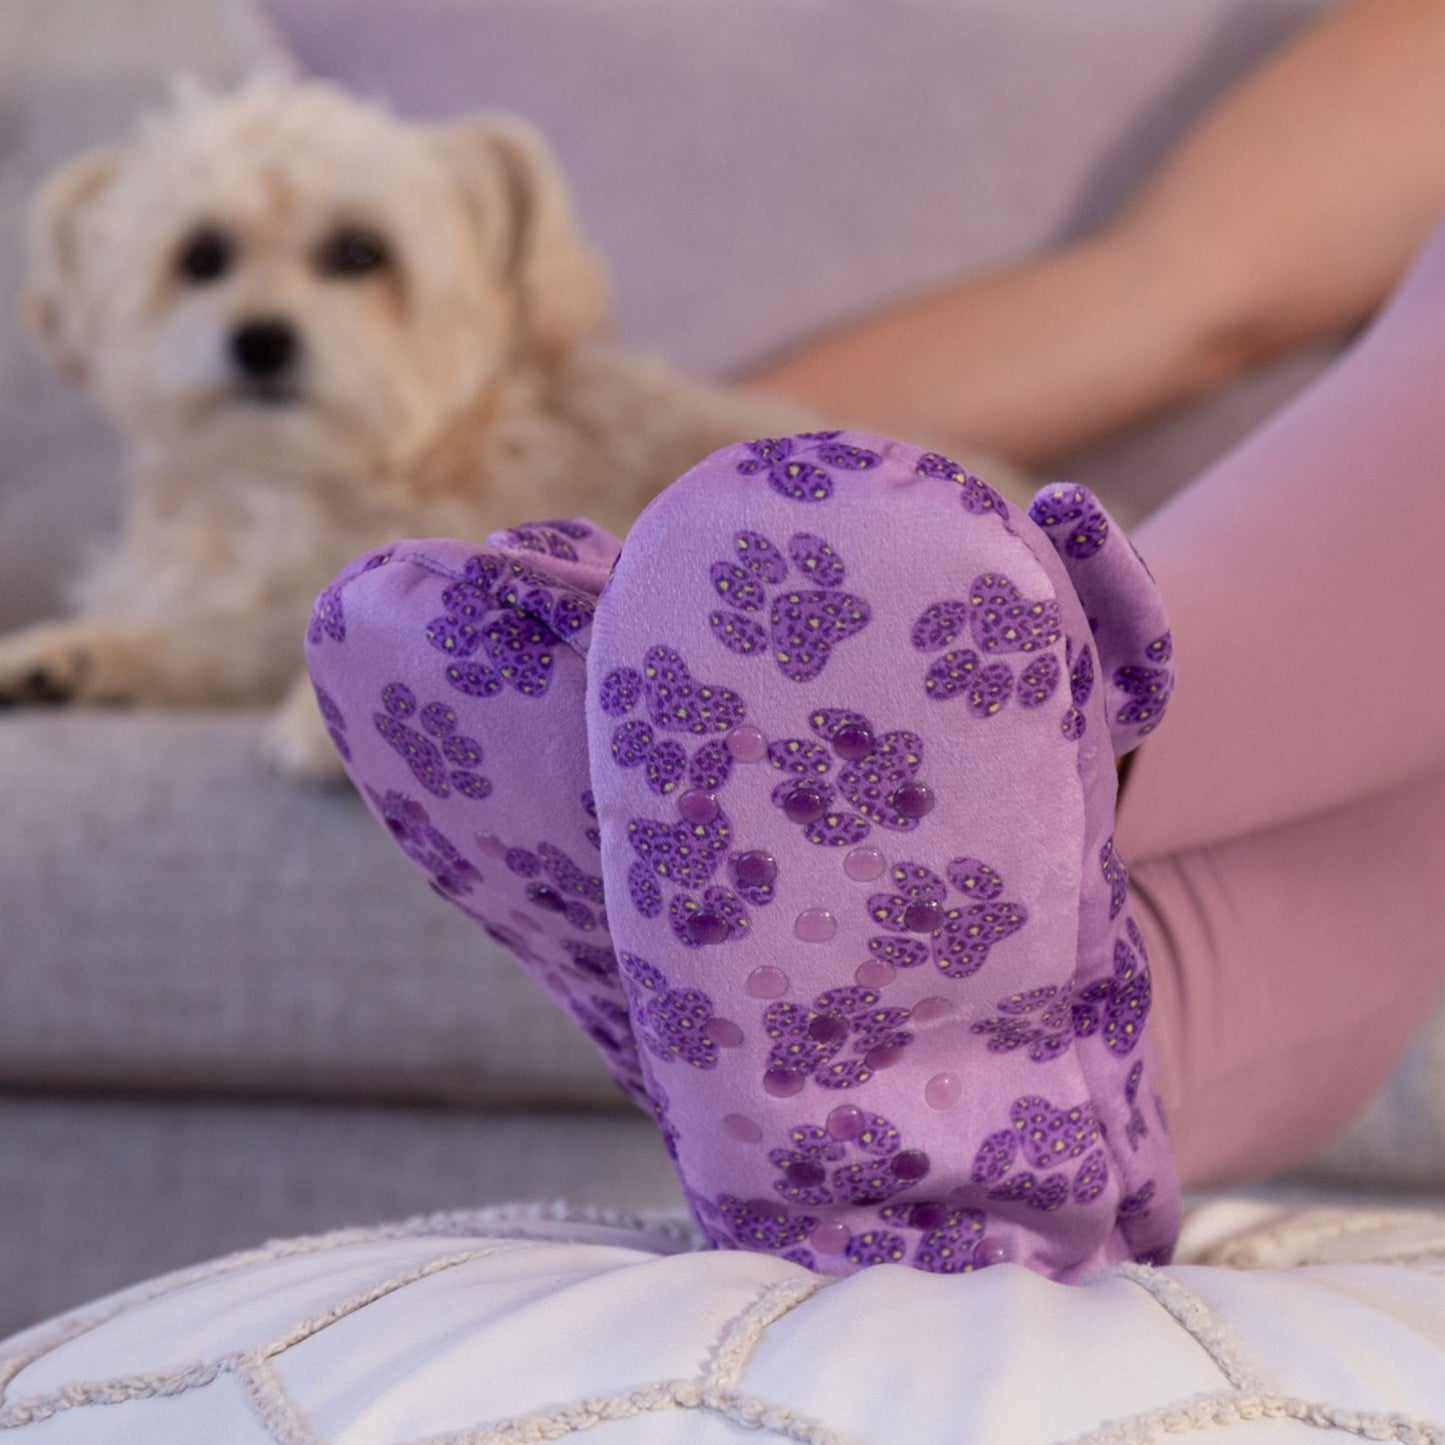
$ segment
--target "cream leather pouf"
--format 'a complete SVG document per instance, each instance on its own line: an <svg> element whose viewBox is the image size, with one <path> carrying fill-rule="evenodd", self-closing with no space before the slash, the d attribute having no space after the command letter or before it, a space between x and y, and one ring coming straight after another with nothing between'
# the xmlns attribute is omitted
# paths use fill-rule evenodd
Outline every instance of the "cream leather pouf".
<svg viewBox="0 0 1445 1445"><path fill-rule="evenodd" d="M1224 1201L1194 1212L1183 1247L1199 1264L1111 1268L1079 1286L1059 1286L1011 1264L950 1278L885 1265L834 1283L764 1255L698 1252L682 1220L626 1220L540 1209L490 1210L289 1241L153 1281L33 1329L0 1346L0 1445L485 1445L585 1437L596 1445L705 1445L764 1440L897 1445L1151 1441L1224 1429L1227 1445L1286 1445L1328 1432L1371 1440L1445 1443L1445 1215L1272 1208Z"/></svg>

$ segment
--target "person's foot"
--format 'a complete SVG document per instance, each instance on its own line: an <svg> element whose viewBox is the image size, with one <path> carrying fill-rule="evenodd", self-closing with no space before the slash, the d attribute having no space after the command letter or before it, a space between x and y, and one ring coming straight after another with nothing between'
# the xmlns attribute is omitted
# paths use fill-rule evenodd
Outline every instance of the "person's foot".
<svg viewBox="0 0 1445 1445"><path fill-rule="evenodd" d="M1082 487L1045 488L1028 518L948 459L880 438L833 432L736 446L715 454L656 499L633 529L598 604L588 657L588 731L610 922L643 1071L692 1205L714 1245L768 1250L831 1274L886 1261L954 1273L1009 1259L1066 1279L1117 1259L1167 1255L1178 1225L1178 1186L1152 1087L1148 968L1113 841L1114 755L1156 724L1172 679L1160 600L1129 543Z"/></svg>
<svg viewBox="0 0 1445 1445"><path fill-rule="evenodd" d="M508 949L589 1034L623 1089L650 1111L608 933L586 749L584 714L585 660L595 601L618 550L617 540L586 521L545 522L493 535L486 546L443 540L400 542L358 558L319 597L307 637L307 658L323 716L348 772L378 819L439 895L456 905Z"/></svg>

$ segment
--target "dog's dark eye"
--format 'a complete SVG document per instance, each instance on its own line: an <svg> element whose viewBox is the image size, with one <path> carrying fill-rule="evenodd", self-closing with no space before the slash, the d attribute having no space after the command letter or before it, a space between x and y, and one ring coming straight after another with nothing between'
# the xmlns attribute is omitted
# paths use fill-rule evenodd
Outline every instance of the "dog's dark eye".
<svg viewBox="0 0 1445 1445"><path fill-rule="evenodd" d="M389 259L385 242L375 233L360 229L345 228L337 231L322 243L317 256L317 268L321 275L328 277L345 278L360 276L374 271L386 265Z"/></svg>
<svg viewBox="0 0 1445 1445"><path fill-rule="evenodd" d="M235 258L235 246L229 238L218 230L207 228L196 233L183 244L177 259L178 270L189 280L199 283L206 283L219 279L230 270Z"/></svg>

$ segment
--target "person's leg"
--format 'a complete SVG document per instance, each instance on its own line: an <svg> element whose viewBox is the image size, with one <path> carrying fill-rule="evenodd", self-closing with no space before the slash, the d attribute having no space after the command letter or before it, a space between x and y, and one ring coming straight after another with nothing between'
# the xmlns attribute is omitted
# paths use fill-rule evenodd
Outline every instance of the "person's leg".
<svg viewBox="0 0 1445 1445"><path fill-rule="evenodd" d="M1141 526L1135 540L1158 580L1170 613L1180 678L1166 725L1140 751L1121 805L1117 841L1139 887L1142 921L1153 950L1165 1094L1175 1111L1186 1183L1246 1177L1299 1161L1348 1123L1383 1082L1445 980L1445 685L1435 621L1445 614L1445 571L1435 553L1445 526L1445 423L1437 401L1445 362L1445 228L1440 228L1379 320L1323 380Z"/></svg>
<svg viewBox="0 0 1445 1445"><path fill-rule="evenodd" d="M1187 1188L1261 1177L1311 1158L1361 1114L1390 1074L1445 985L1445 776L1441 773L1316 817L1147 861L1132 872L1131 898L1150 949L1161 1073L1182 1180Z"/></svg>
<svg viewBox="0 0 1445 1445"><path fill-rule="evenodd" d="M1438 619L1445 617L1445 406L1445 231L1441 226L1378 321L1325 377L1138 528L1134 539L1158 582L1170 614L1180 675L1167 722L1140 752L1123 802L1121 826L1136 861L1270 827L1378 793L1445 764L1445 682Z"/></svg>

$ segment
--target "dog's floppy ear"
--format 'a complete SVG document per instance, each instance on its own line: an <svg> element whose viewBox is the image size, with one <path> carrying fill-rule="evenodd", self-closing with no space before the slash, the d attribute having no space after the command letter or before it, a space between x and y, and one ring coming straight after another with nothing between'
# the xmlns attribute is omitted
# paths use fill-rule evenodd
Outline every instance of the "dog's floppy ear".
<svg viewBox="0 0 1445 1445"><path fill-rule="evenodd" d="M526 344L552 354L603 330L607 321L607 282L601 262L582 237L561 170L540 134L526 122L512 116L488 115L435 131L434 145L476 212L478 223L500 257L506 277L518 294Z"/></svg>
<svg viewBox="0 0 1445 1445"><path fill-rule="evenodd" d="M38 194L32 214L30 274L19 298L21 315L49 351L63 375L76 382L84 379L86 372L86 317L90 306L84 272L84 249L81 235L84 214L118 173L125 153L122 149L103 149L79 157L47 180Z"/></svg>

